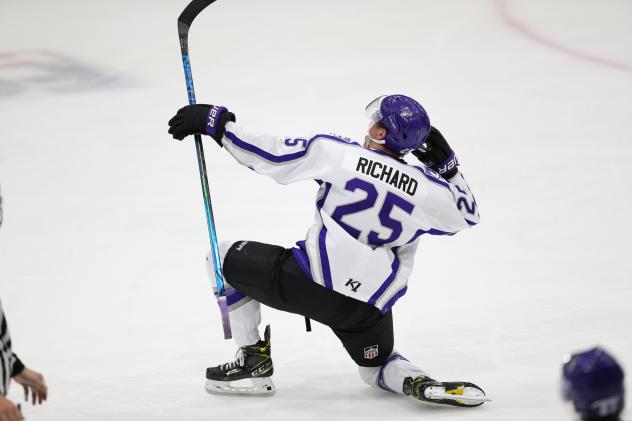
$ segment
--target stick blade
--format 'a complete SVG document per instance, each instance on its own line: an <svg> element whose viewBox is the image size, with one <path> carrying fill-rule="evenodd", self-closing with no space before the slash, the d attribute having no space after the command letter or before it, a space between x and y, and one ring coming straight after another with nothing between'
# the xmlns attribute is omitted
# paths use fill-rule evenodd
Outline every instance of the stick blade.
<svg viewBox="0 0 632 421"><path fill-rule="evenodd" d="M224 335L225 339L232 339L232 333L230 323L227 299L225 295L220 295L218 298L218 303L222 320Z"/></svg>
<svg viewBox="0 0 632 421"><path fill-rule="evenodd" d="M179 26L184 26L188 28L192 23L199 13L203 10L208 6L217 0L192 0L189 4L179 16L178 21Z"/></svg>

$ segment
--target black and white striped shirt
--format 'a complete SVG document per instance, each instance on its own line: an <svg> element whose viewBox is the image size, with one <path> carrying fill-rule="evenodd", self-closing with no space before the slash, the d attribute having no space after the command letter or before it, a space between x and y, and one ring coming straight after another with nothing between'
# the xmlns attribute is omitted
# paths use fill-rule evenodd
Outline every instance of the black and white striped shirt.
<svg viewBox="0 0 632 421"><path fill-rule="evenodd" d="M9 385L11 378L21 373L24 368L24 366L17 356L12 351L10 334L5 316L0 302L0 395L6 395L8 391Z"/></svg>

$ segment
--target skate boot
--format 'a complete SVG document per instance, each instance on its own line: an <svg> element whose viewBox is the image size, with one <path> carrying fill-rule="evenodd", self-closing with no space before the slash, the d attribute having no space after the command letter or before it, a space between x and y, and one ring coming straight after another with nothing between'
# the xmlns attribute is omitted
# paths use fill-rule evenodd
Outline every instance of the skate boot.
<svg viewBox="0 0 632 421"><path fill-rule="evenodd" d="M446 405L465 407L472 407L479 406L488 401L483 390L475 384L467 382L439 382L427 376L420 376L415 378L409 377L405 378L403 386L403 392L407 395L424 402Z"/></svg>
<svg viewBox="0 0 632 421"><path fill-rule="evenodd" d="M271 358L270 333L269 324L264 331L264 339L255 344L242 347L237 351L235 360L215 367L206 368L206 384L205 388L208 393L219 394L271 395L276 391L271 379L273 372L273 364Z"/></svg>

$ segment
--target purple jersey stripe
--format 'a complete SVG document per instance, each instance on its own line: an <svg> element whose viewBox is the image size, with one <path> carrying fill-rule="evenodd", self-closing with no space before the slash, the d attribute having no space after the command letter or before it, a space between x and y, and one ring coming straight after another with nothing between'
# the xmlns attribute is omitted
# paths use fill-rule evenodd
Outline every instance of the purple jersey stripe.
<svg viewBox="0 0 632 421"><path fill-rule="evenodd" d="M333 289L333 285L331 275L328 255L326 247L326 240L327 230L324 224L319 235L319 245L320 257L324 282L324 286L330 289Z"/></svg>
<svg viewBox="0 0 632 421"><path fill-rule="evenodd" d="M407 245L412 243L420 236L424 233L426 232L422 230L417 230L415 234L413 236L406 244Z"/></svg>
<svg viewBox="0 0 632 421"><path fill-rule="evenodd" d="M297 262L299 266L310 280L313 280L313 276L311 270L311 266L308 255L307 256L306 250L305 241L300 241L296 243L299 248L295 247L291 249L293 255Z"/></svg>
<svg viewBox="0 0 632 421"><path fill-rule="evenodd" d="M431 229L427 231L422 232L425 234L436 235L446 235L451 236L457 234L454 232L447 232L435 229Z"/></svg>
<svg viewBox="0 0 632 421"><path fill-rule="evenodd" d="M316 202L317 210L321 210L326 200L330 190L332 186L332 184L327 182L326 184L325 182L325 190L321 198Z"/></svg>
<svg viewBox="0 0 632 421"><path fill-rule="evenodd" d="M394 295L384 306L381 311L382 314L386 314L393 307L397 300L399 300L407 291L407 286L403 288Z"/></svg>
<svg viewBox="0 0 632 421"><path fill-rule="evenodd" d="M320 138L324 138L336 141L342 143L356 146L360 146L357 143L348 141L338 137L330 135L320 134L314 136L306 142L306 147L304 150L284 155L275 155L247 142L239 138L233 133L226 130L225 135L234 145L257 155L269 161L277 163L282 163L292 161L301 158L306 155L311 145Z"/></svg>
<svg viewBox="0 0 632 421"><path fill-rule="evenodd" d="M415 234L413 236L405 245L410 244L414 242L418 237L424 234L437 235L446 235L451 236L456 234L457 233L443 231L431 228L432 229L426 230L420 230L422 229L417 230Z"/></svg>
<svg viewBox="0 0 632 421"><path fill-rule="evenodd" d="M392 270L391 274L388 277L382 284L378 290L374 293L368 301L368 304L374 305L377 301L391 284L395 279L399 269L400 265L400 261L397 252L398 247L394 247L392 250L394 254L394 258L391 266Z"/></svg>
<svg viewBox="0 0 632 421"><path fill-rule="evenodd" d="M311 139L307 144L306 149L301 151L289 154L278 156L270 153L256 146L239 139L236 135L231 132L226 131L225 135L235 146L253 153L269 161L277 163L281 163L290 161L298 159L305 155L311 143Z"/></svg>

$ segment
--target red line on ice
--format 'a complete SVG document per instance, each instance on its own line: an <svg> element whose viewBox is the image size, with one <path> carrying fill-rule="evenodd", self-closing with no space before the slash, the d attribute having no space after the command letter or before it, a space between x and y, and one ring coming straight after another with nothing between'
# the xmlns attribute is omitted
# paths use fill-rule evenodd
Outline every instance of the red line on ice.
<svg viewBox="0 0 632 421"><path fill-rule="evenodd" d="M627 72L632 72L632 66L596 56L577 50L567 47L553 40L547 38L541 35L524 23L513 17L509 12L507 4L508 0L495 0L496 8L503 21L511 28L537 43L543 45L556 51L586 61L604 66L613 68Z"/></svg>

